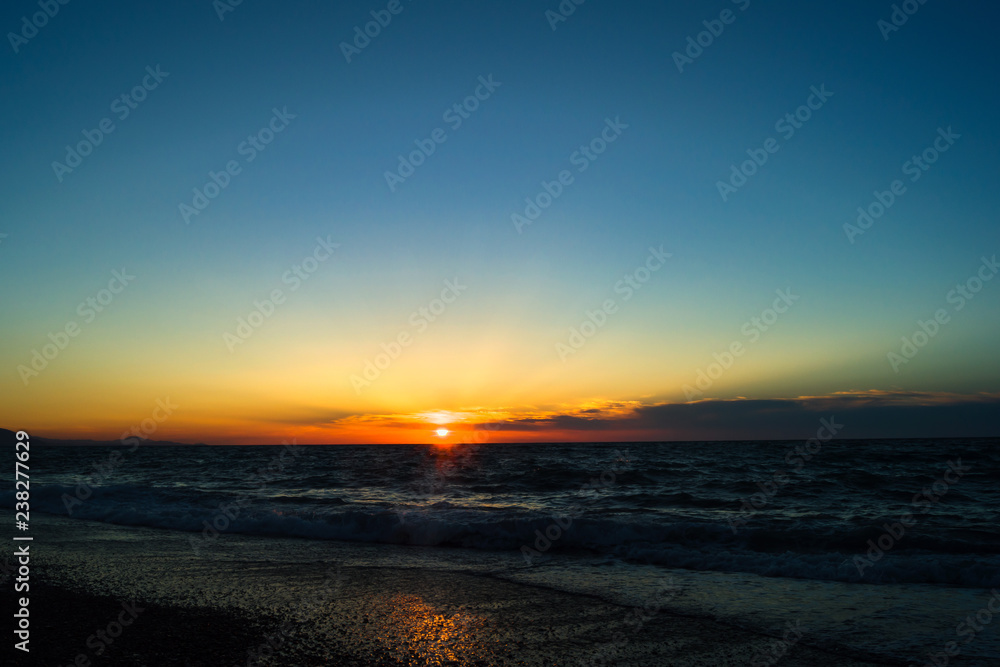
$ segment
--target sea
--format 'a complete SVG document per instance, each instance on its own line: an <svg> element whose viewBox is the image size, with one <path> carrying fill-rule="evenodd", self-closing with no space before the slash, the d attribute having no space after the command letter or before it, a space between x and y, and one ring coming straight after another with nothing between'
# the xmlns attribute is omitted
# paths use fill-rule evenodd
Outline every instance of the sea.
<svg viewBox="0 0 1000 667"><path fill-rule="evenodd" d="M320 446L33 446L30 509L71 520L184 532L194 553L213 549L220 534L392 546L393 553L412 554L411 562L593 596L623 604L644 605L670 587L665 609L777 635L792 622L805 630L803 642L844 653L921 666L947 655L948 664L1000 666L1000 442L996 439L883 439L875 440L621 443ZM14 491L0 491L3 506L14 509Z"/></svg>

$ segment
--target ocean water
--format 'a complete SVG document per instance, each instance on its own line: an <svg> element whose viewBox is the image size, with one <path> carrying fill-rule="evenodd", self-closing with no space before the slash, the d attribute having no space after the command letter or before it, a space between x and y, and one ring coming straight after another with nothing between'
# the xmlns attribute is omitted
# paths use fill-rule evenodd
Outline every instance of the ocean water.
<svg viewBox="0 0 1000 667"><path fill-rule="evenodd" d="M483 568L492 576L593 595L628 604L644 604L669 580L677 592L666 605L674 610L775 633L792 621L806 629L807 643L923 665L953 641L962 650L948 664L1000 664L1000 613L993 624L989 604L1000 584L1000 448L996 439L832 441L811 446L793 441L519 445L268 447L32 447L32 509L75 519L187 532L193 552L212 550L220 533L418 547L413 557L457 570ZM13 492L0 492L4 506L13 508ZM1000 593L991 606L1000 612Z"/></svg>

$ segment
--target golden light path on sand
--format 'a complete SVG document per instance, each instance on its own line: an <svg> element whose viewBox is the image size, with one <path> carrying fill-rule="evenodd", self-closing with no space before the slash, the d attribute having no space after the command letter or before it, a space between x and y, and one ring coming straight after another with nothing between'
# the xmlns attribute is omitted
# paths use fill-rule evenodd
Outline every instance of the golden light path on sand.
<svg viewBox="0 0 1000 667"><path fill-rule="evenodd" d="M465 611L450 613L441 612L418 595L398 594L388 600L379 619L385 625L380 634L394 656L402 660L402 664L437 666L468 664L494 657L502 646L491 646L492 642L484 642L484 637L492 637L492 633L484 632L487 623L484 618Z"/></svg>

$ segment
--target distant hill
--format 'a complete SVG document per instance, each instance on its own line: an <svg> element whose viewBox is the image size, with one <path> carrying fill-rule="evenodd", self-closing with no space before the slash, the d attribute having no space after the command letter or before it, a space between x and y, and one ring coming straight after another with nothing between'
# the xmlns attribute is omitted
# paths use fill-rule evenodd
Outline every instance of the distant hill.
<svg viewBox="0 0 1000 667"><path fill-rule="evenodd" d="M125 444L120 440L103 441L99 440L64 440L48 438L34 435L29 432L31 444L51 446L121 446ZM184 443L169 441L157 441L139 437L143 447L150 446L209 446L205 443ZM16 432L0 428L0 441L5 444L16 442Z"/></svg>

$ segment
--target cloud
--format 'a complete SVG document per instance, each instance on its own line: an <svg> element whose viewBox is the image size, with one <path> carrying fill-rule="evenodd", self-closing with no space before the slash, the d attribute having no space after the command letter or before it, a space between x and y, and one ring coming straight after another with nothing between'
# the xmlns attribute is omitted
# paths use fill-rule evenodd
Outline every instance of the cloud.
<svg viewBox="0 0 1000 667"><path fill-rule="evenodd" d="M716 399L685 403L665 403L641 405L624 414L605 415L589 409L567 414L557 414L497 421L491 425L503 431L546 433L553 431L568 431L582 434L616 432L635 438L644 434L651 439L689 440L744 439L797 439L807 437L814 431L819 418L834 416L846 426L841 436L849 438L900 437L988 437L997 435L1000 412L1000 394L961 395L937 393L873 391L840 392L826 396L767 399Z"/></svg>
<svg viewBox="0 0 1000 667"><path fill-rule="evenodd" d="M670 441L804 439L813 436L822 417L845 425L837 437L848 438L994 437L999 435L1000 394L961 394L875 390L837 392L824 396L754 399L747 398L709 399L686 403L593 400L571 405L508 407L468 407L445 411L405 413L346 413L322 409L302 409L279 421L283 424L295 424L310 431L309 440L333 442L404 442L426 437L431 429L443 425L456 433L490 430L490 441L546 442L563 441Z"/></svg>

